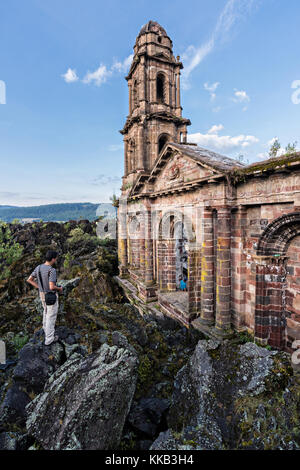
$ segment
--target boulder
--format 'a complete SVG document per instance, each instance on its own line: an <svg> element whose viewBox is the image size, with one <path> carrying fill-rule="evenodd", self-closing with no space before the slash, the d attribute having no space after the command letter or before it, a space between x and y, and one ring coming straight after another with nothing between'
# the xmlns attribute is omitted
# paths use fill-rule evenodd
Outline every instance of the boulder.
<svg viewBox="0 0 300 470"><path fill-rule="evenodd" d="M34 340L28 342L22 349L19 354L18 362L14 370L13 377L14 381L26 386L26 387L36 393L40 393L43 389L45 383L47 379L63 362L64 346L59 342L53 343L50 347L46 347L42 341L36 343Z"/></svg>
<svg viewBox="0 0 300 470"><path fill-rule="evenodd" d="M154 438L161 423L164 415L166 411L170 405L169 400L165 399L153 398L142 398L138 403L134 403L131 409L130 413L128 417L128 422L132 427L136 433L143 435L146 437Z"/></svg>
<svg viewBox="0 0 300 470"><path fill-rule="evenodd" d="M297 410L299 403L299 385L294 383L288 355L260 347L253 343L248 343L241 345L226 341L221 344L212 340L201 340L187 364L177 373L168 420L168 430L160 434L151 447L152 450L178 450L187 449L210 450L233 449L297 449L299 445L298 436L299 417Z"/></svg>
<svg viewBox="0 0 300 470"><path fill-rule="evenodd" d="M22 451L27 450L30 445L32 441L30 440L26 434L23 434L19 432L4 432L0 433L0 450L17 450Z"/></svg>
<svg viewBox="0 0 300 470"><path fill-rule="evenodd" d="M12 375L12 385L8 389L0 408L0 424L11 423L25 424L25 407L37 394L41 393L48 378L70 357L75 353L84 356L86 353L83 347L78 345L76 342L79 338L79 334L75 334L69 328L63 327L58 327L56 331L59 337L59 341L54 343L49 346L45 346L43 330L37 331L32 338L19 352L17 364Z"/></svg>
<svg viewBox="0 0 300 470"><path fill-rule="evenodd" d="M41 445L46 450L76 450L116 449L120 441L125 420L130 408L136 385L138 360L136 354L129 350L115 346L110 347L105 343L94 353L84 359L76 353L57 370L46 383L43 393L36 397L27 407L27 430Z"/></svg>
<svg viewBox="0 0 300 470"><path fill-rule="evenodd" d="M21 384L13 383L9 389L8 389L0 408L0 425L1 427L8 423L11 424L23 425L25 417L25 409L26 405L30 402L29 394L24 391Z"/></svg>

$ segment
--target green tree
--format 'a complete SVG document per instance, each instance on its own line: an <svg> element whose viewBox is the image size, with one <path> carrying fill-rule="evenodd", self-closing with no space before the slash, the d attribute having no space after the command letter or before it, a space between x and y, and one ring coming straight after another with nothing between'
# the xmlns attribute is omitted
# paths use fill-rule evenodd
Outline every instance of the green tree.
<svg viewBox="0 0 300 470"><path fill-rule="evenodd" d="M291 154L297 151L296 147L297 145L297 141L295 141L295 142L291 144L292 143L288 143L288 144L285 149L286 154Z"/></svg>
<svg viewBox="0 0 300 470"><path fill-rule="evenodd" d="M99 243L99 242L98 238L94 235L89 234L84 232L80 227L76 227L70 231L69 236L67 240L67 242L70 247L81 246L88 244L93 245L96 247Z"/></svg>
<svg viewBox="0 0 300 470"><path fill-rule="evenodd" d="M281 147L281 143L280 145L278 138L276 138L271 146L269 151L269 155L271 158L275 158L277 155Z"/></svg>
<svg viewBox="0 0 300 470"><path fill-rule="evenodd" d="M114 194L110 197L110 201L111 201L113 206L116 207L118 207L119 203L119 199L117 198L116 194Z"/></svg>

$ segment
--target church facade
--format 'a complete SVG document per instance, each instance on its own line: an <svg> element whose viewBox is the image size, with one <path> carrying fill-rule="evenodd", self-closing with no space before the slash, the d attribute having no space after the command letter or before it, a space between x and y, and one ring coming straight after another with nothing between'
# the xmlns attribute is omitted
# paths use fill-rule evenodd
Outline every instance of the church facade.
<svg viewBox="0 0 300 470"><path fill-rule="evenodd" d="M165 30L157 23L150 20L140 31L134 47L134 57L127 78L129 93L129 114L121 132L124 138L124 175L118 213L119 282L142 313L152 309L157 313L172 316L188 327L195 327L211 337L222 338L230 337L234 331L248 331L261 343L291 352L295 339L300 340L300 154L296 153L248 165L187 142L187 128L191 121L182 116L180 97L180 71L183 67L179 57L173 56L172 43Z"/></svg>

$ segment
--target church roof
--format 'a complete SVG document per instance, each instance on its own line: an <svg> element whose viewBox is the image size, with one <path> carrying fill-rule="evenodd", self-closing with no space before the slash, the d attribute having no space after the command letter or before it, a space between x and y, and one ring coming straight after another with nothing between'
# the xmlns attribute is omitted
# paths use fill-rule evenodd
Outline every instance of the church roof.
<svg viewBox="0 0 300 470"><path fill-rule="evenodd" d="M142 27L140 31L138 36L150 32L154 32L159 34L163 36L167 36L167 34L165 30L158 22L150 20L149 22Z"/></svg>
<svg viewBox="0 0 300 470"><path fill-rule="evenodd" d="M139 174L131 189L131 195L138 193L143 185L148 182L153 183L158 177L160 173L167 163L174 150L179 152L183 156L185 156L193 160L198 164L212 170L213 174L204 178L208 180L217 177L223 177L233 171L241 171L245 168L245 165L234 159L225 156L204 148L200 147L195 144L187 144L167 142L163 148L154 165L149 173L145 172ZM198 183L192 181L187 185L184 186L189 189L190 189ZM171 187L171 191L175 190Z"/></svg>
<svg viewBox="0 0 300 470"><path fill-rule="evenodd" d="M183 144L172 143L174 142L166 144L178 150L182 153L201 163L202 163L222 172L230 171L235 168L244 168L243 164L236 160L225 156L204 148L195 145Z"/></svg>

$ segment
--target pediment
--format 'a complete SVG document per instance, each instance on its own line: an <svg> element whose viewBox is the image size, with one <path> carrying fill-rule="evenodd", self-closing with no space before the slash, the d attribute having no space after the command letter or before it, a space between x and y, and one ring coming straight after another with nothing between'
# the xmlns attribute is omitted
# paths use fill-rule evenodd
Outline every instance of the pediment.
<svg viewBox="0 0 300 470"><path fill-rule="evenodd" d="M152 194L163 191L170 191L180 192L201 186L207 183L213 183L222 178L231 170L242 166L239 162L224 156L192 144L179 144L170 142L165 145L150 172L145 172L140 173L133 185L130 195L133 196L140 194Z"/></svg>
<svg viewBox="0 0 300 470"><path fill-rule="evenodd" d="M150 173L146 173L140 174L132 188L131 195L134 195L146 193L153 193L171 189L177 187L184 188L189 186L207 181L214 182L214 178L222 175L222 173L213 168L179 152L169 147L167 151L163 151Z"/></svg>
<svg viewBox="0 0 300 470"><path fill-rule="evenodd" d="M206 167L199 163L194 161L188 157L179 153L176 153L169 157L169 158L156 176L155 181L153 181L153 188L155 192L163 189L170 188L180 185L184 185L191 182L212 177L219 173L214 170Z"/></svg>

